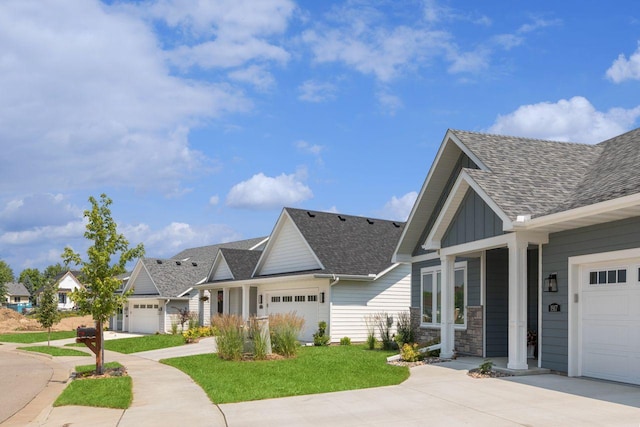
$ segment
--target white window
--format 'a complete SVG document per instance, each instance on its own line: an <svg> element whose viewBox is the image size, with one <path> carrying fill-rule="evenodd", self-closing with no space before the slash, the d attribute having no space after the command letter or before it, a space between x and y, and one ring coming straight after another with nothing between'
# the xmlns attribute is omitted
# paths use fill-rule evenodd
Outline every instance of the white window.
<svg viewBox="0 0 640 427"><path fill-rule="evenodd" d="M441 322L441 303L442 297L441 266L425 268L421 269L421 324L427 326L439 326ZM456 326L463 329L466 325L467 275L466 272L466 262L455 263L454 274L454 285L453 304L454 322Z"/></svg>
<svg viewBox="0 0 640 427"><path fill-rule="evenodd" d="M614 269L600 270L590 271L589 276L590 279L589 282L590 285L615 284L627 283L627 272L626 268Z"/></svg>
<svg viewBox="0 0 640 427"><path fill-rule="evenodd" d="M310 302L317 302L317 295L308 295L307 297L307 301Z"/></svg>
<svg viewBox="0 0 640 427"><path fill-rule="evenodd" d="M66 304L67 298L66 293L58 293L58 302L61 304Z"/></svg>
<svg viewBox="0 0 640 427"><path fill-rule="evenodd" d="M282 302L291 302L293 301L293 297L291 296L283 296L282 298Z"/></svg>
<svg viewBox="0 0 640 427"><path fill-rule="evenodd" d="M305 296L303 295L296 295L295 298L295 302L305 302Z"/></svg>

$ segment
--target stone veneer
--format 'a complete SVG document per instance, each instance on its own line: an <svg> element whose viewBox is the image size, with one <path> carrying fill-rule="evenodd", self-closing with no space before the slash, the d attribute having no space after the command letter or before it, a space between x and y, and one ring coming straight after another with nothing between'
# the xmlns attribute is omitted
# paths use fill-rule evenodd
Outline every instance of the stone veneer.
<svg viewBox="0 0 640 427"><path fill-rule="evenodd" d="M455 351L459 354L469 355L482 357L483 353L483 306L467 306L467 326L466 330L455 330ZM420 307L410 307L411 321L411 325L415 332L416 340L422 342L426 342L434 340L440 340L440 329L424 328L420 327Z"/></svg>

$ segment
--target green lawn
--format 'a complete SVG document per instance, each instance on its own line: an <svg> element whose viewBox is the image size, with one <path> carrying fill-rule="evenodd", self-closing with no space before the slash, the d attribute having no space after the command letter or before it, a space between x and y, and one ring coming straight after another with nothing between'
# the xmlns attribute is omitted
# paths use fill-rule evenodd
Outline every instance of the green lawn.
<svg viewBox="0 0 640 427"><path fill-rule="evenodd" d="M93 379L76 379L67 387L54 403L53 406L76 405L125 409L129 407L133 398L131 377L127 376L121 377L113 377ZM95 369L95 365L76 366L76 372L80 373L89 372ZM122 366L118 362L111 362L104 365L105 369Z"/></svg>
<svg viewBox="0 0 640 427"><path fill-rule="evenodd" d="M177 335L152 335L137 337L108 340L104 343L105 350L108 350L126 354L177 346L185 344L183 336L179 334Z"/></svg>
<svg viewBox="0 0 640 427"><path fill-rule="evenodd" d="M386 363L386 358L394 352L370 351L361 346L331 346L327 347L302 347L297 358L273 361L239 362L224 361L212 354L167 359L162 362L180 369L192 377L205 391L214 403L229 403L289 396L339 391L399 384L409 377L408 367L393 366Z"/></svg>
<svg viewBox="0 0 640 427"><path fill-rule="evenodd" d="M23 350L48 354L52 356L90 356L90 354L80 351L71 349L52 346L31 346L29 347L18 347L19 350Z"/></svg>
<svg viewBox="0 0 640 427"><path fill-rule="evenodd" d="M18 343L27 343L46 342L48 339L48 332L26 332L22 333L0 334L0 341ZM72 331L51 331L51 340L71 338L76 336L76 330Z"/></svg>

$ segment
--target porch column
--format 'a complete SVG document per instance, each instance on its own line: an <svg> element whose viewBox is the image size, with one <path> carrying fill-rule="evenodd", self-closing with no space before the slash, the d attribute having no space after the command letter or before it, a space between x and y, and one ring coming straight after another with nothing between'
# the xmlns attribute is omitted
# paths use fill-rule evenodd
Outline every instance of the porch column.
<svg viewBox="0 0 640 427"><path fill-rule="evenodd" d="M250 312L249 306L250 294L250 285L242 285L242 316L245 321L249 320Z"/></svg>
<svg viewBox="0 0 640 427"><path fill-rule="evenodd" d="M226 288L223 288L223 314L230 314L230 300L229 302L230 295L229 288L224 287Z"/></svg>
<svg viewBox="0 0 640 427"><path fill-rule="evenodd" d="M516 233L513 240L508 243L509 261L509 291L508 299L509 303L508 312L509 325L508 336L508 361L507 368L512 369L528 369L526 345L527 333L527 252L528 242L520 240Z"/></svg>
<svg viewBox="0 0 640 427"><path fill-rule="evenodd" d="M454 289L454 276L455 256L443 256L441 259L441 324L441 348L440 357L445 358L452 358L454 354L455 341L454 330L453 307L454 303L453 299Z"/></svg>

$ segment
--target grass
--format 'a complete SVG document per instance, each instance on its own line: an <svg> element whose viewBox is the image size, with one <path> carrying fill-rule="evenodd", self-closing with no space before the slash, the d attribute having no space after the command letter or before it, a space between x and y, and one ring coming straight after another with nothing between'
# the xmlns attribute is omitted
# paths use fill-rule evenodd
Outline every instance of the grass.
<svg viewBox="0 0 640 427"><path fill-rule="evenodd" d="M22 333L0 334L0 341L18 343L27 343L46 342L48 339L48 332L26 332ZM72 331L51 331L51 340L56 340L61 339L72 338L76 336L76 330Z"/></svg>
<svg viewBox="0 0 640 427"><path fill-rule="evenodd" d="M31 346L29 347L18 347L19 350L23 350L48 354L52 356L90 356L90 354L81 351L70 349L52 346Z"/></svg>
<svg viewBox="0 0 640 427"><path fill-rule="evenodd" d="M152 335L128 338L116 339L105 341L104 348L108 350L126 354L177 346L185 344L183 336L181 334L175 335Z"/></svg>
<svg viewBox="0 0 640 427"><path fill-rule="evenodd" d="M300 349L298 357L291 359L248 362L223 361L213 354L208 354L168 359L161 361L183 371L202 387L212 401L216 403L230 403L280 397L358 389L399 384L408 378L410 370L406 367L388 365L385 358L394 352L366 350L363 346L330 346L328 347L304 347Z"/></svg>
<svg viewBox="0 0 640 427"><path fill-rule="evenodd" d="M124 409L128 408L131 404L133 398L131 377L127 376L121 377L110 377L91 379L77 379L68 385L63 392L54 403L53 406L75 405ZM80 373L93 371L96 365L83 365L76 367L76 372ZM104 364L105 369L110 368L121 367L120 363L114 362Z"/></svg>

